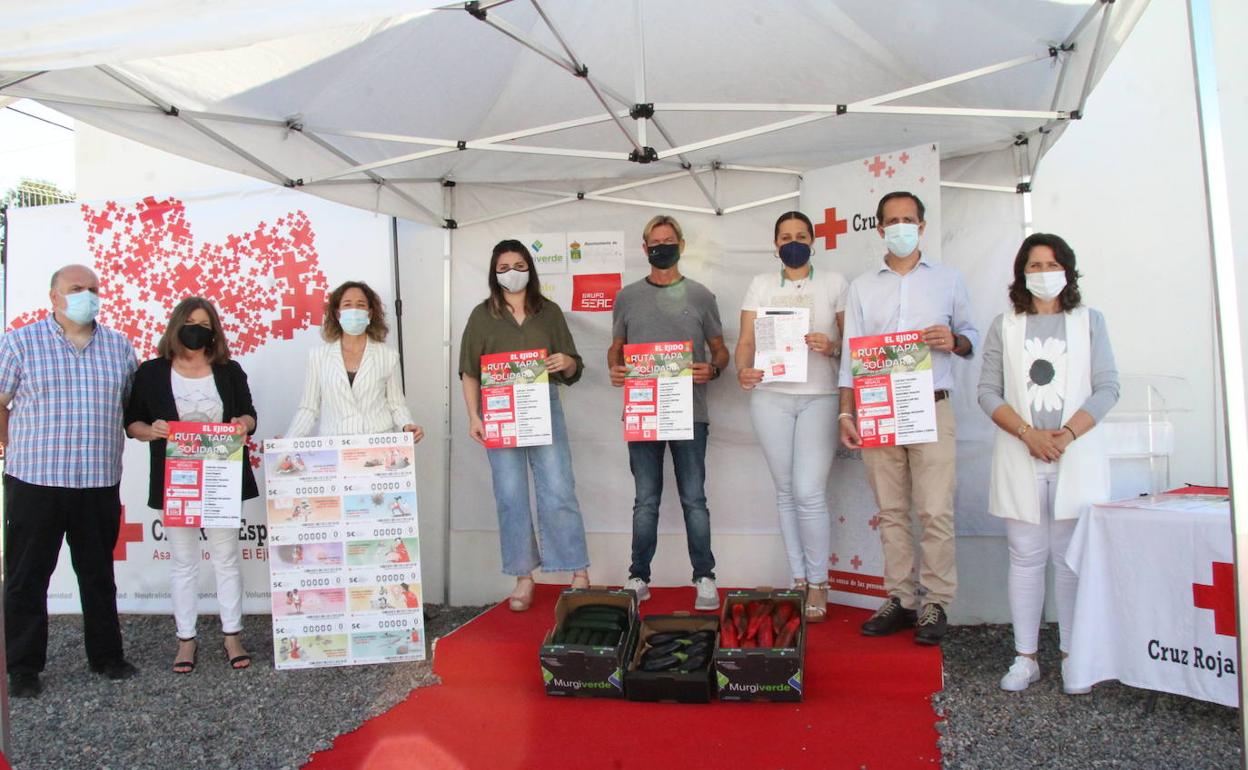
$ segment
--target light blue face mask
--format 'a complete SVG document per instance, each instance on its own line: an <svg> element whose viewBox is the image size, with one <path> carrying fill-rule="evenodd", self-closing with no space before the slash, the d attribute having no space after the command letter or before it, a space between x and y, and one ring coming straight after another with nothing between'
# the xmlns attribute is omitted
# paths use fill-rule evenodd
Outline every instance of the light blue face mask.
<svg viewBox="0 0 1248 770"><path fill-rule="evenodd" d="M884 227L884 240L889 252L898 257L906 257L913 253L918 246L919 234L919 228L917 224L901 222Z"/></svg>
<svg viewBox="0 0 1248 770"><path fill-rule="evenodd" d="M83 325L91 323L96 317L100 308L100 300L97 294L87 290L84 290L64 295L66 301L65 316L75 323Z"/></svg>
<svg viewBox="0 0 1248 770"><path fill-rule="evenodd" d="M339 311L339 323L345 333L353 336L362 334L368 327L370 321L369 312L363 309L352 308Z"/></svg>

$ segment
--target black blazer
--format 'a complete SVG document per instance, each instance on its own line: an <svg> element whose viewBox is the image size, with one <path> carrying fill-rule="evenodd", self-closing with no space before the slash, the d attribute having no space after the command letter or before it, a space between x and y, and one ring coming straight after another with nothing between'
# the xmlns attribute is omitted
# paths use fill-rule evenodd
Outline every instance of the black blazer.
<svg viewBox="0 0 1248 770"><path fill-rule="evenodd" d="M137 369L129 401L125 409L124 422L127 427L136 421L150 424L159 419L176 422L179 418L171 384L172 362L164 357L144 361ZM221 364L214 364L212 368L215 384L223 404L223 422L245 415L257 418L244 370L236 361L231 360ZM163 509L166 440L158 439L150 442L150 473L148 506L155 509ZM258 497L259 493L249 456L249 451L244 447L242 496L244 500Z"/></svg>

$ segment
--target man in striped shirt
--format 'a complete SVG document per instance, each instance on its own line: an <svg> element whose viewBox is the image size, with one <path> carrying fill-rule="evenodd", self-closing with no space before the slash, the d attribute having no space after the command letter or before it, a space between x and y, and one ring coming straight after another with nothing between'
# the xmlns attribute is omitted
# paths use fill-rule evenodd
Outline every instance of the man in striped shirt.
<svg viewBox="0 0 1248 770"><path fill-rule="evenodd" d="M91 669L113 680L129 678L138 670L124 659L118 618L112 554L122 520L119 488L124 437L122 416L136 367L135 353L126 337L94 322L99 308L99 281L93 270L81 265L69 265L53 273L49 295L53 312L41 320L4 335L0 344L0 440L6 448L4 488L7 519L4 605L7 667L12 697L35 697L43 689L38 676L45 666L48 630L47 591L64 537L68 542L81 596L86 652Z"/></svg>

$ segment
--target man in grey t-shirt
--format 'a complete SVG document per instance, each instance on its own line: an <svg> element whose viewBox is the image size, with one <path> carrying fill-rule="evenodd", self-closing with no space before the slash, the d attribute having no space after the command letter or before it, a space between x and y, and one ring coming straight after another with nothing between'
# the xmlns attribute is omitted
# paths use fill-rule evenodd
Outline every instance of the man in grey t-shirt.
<svg viewBox="0 0 1248 770"><path fill-rule="evenodd" d="M635 484L630 575L625 587L636 591L639 601L649 598L650 565L657 546L658 511L662 493L664 450L670 448L683 512L696 592L695 610L715 610L720 602L714 579L714 559L710 544L710 523L704 488L706 448L709 418L706 403L706 383L717 378L730 361L715 297L705 286L681 275L676 265L685 242L679 225L673 217L662 215L652 218L643 231L643 244L652 269L648 277L624 287L616 296L613 313L613 342L608 352L608 365L613 386L623 387L627 370L623 355L624 344L693 340L693 378L694 439L675 441L634 441L629 443L630 464Z"/></svg>

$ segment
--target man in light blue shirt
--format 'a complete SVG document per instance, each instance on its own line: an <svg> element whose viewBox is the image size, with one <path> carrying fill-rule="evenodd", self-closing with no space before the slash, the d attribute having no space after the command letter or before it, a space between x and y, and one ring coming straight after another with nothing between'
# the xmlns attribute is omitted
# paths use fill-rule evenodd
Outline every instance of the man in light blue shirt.
<svg viewBox="0 0 1248 770"><path fill-rule="evenodd" d="M947 627L946 609L955 596L956 578L953 499L956 480L956 444L953 409L949 397L953 382L953 354L969 359L978 343L978 333L972 324L967 289L958 270L926 260L917 244L925 228L924 207L919 197L905 191L886 194L877 206L877 230L888 250L878 268L857 278L850 286L843 339L842 364L839 379L841 405L839 419L842 444L851 449L861 449L880 513L880 532L885 566L884 587L890 598L861 628L863 635L884 636L914 624L916 643L939 644ZM850 349L850 338L919 330L931 351L933 383L935 391L938 441L932 443L864 448L857 427ZM915 543L911 530L910 510L913 504L922 525L920 574L917 585L913 573ZM919 611L919 584L926 591Z"/></svg>

